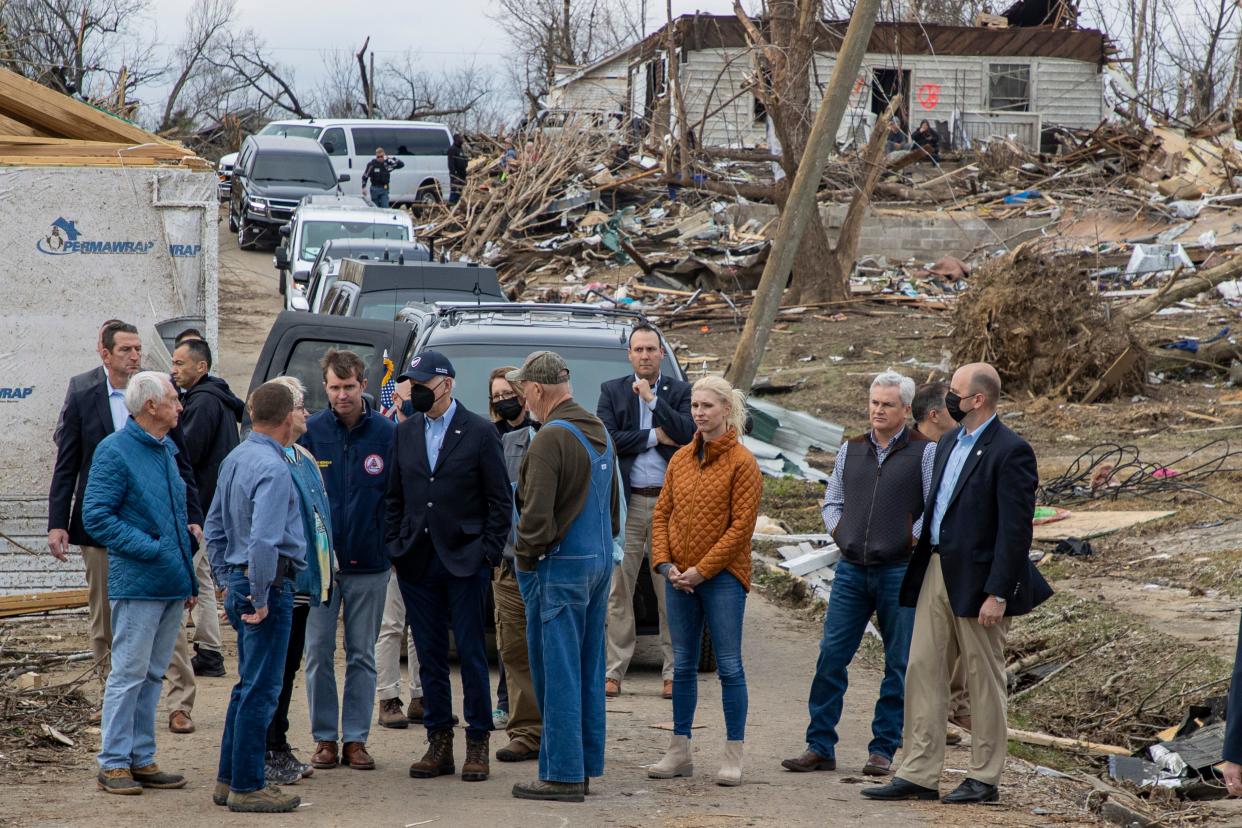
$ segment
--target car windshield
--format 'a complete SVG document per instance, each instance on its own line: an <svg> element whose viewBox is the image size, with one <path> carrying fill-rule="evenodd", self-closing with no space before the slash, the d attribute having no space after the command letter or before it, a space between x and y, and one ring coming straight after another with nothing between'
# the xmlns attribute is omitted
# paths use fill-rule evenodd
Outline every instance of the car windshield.
<svg viewBox="0 0 1242 828"><path fill-rule="evenodd" d="M549 348L564 356L568 364L574 399L590 411L595 412L602 382L632 373L626 354L626 346L618 340L616 347L562 346L535 338L528 346L516 343L490 344L443 343L430 342L429 347L445 355L453 365L457 378L454 395L468 409L483 416L488 416L488 397L487 378L493 369L507 365L520 366L531 351ZM679 376L667 354L661 368L665 376Z"/></svg>
<svg viewBox="0 0 1242 828"><path fill-rule="evenodd" d="M382 239L397 241L409 241L408 226L388 223L323 221L308 221L303 224L299 258L303 261L313 261L325 242L340 238L359 238Z"/></svg>
<svg viewBox="0 0 1242 828"><path fill-rule="evenodd" d="M323 128L315 126L270 123L260 131L259 135L278 135L282 137L301 137L317 139Z"/></svg>
<svg viewBox="0 0 1242 828"><path fill-rule="evenodd" d="M336 175L327 157L308 154L285 154L260 152L255 162L252 176L255 181L272 181L314 184L323 189L333 189L336 185Z"/></svg>

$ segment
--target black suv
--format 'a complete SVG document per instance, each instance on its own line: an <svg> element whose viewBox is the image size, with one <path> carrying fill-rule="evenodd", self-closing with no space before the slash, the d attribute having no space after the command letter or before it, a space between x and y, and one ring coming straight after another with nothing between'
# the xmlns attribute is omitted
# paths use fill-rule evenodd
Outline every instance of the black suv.
<svg viewBox="0 0 1242 828"><path fill-rule="evenodd" d="M602 382L631 372L626 353L629 334L633 326L647 321L640 313L582 305L473 303L435 306L413 305L402 310L392 322L368 319L286 311L277 317L257 363L250 388L283 374L298 376L308 389L306 403L312 412L327 406L318 361L328 347L348 348L360 354L368 364L369 393L379 395L378 379L385 375L384 357L390 356L398 372L416 353L433 348L449 358L456 372L455 397L470 410L487 417L490 371L504 365L520 365L531 351L548 349L560 353L568 363L575 400L589 410L595 411ZM637 633L643 635L659 634L658 614L649 566L641 569L634 599ZM666 343L662 374L685 380L684 373ZM715 659L706 631L699 664L701 670L715 670Z"/></svg>
<svg viewBox="0 0 1242 828"><path fill-rule="evenodd" d="M507 298L500 288L496 271L492 268L457 262L450 263L358 261L347 259L342 262L337 279L324 298L320 309L321 313L370 319L395 319L408 307L418 307L423 314L438 302L507 303Z"/></svg>
<svg viewBox="0 0 1242 828"><path fill-rule="evenodd" d="M337 175L325 150L318 142L305 138L260 135L247 137L243 143L233 171L229 204L229 229L236 233L240 249L252 249L263 237L274 243L278 240L278 228L290 220L296 207L305 196L329 193L340 194L339 183L349 181L349 174Z"/></svg>

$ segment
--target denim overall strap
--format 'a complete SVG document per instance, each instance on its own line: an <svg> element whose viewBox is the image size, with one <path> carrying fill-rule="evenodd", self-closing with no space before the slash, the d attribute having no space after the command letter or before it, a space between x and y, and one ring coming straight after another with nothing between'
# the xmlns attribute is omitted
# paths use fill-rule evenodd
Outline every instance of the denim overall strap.
<svg viewBox="0 0 1242 828"><path fill-rule="evenodd" d="M570 431L585 449L592 466L590 493L581 513L576 517L568 532L556 549L548 554L570 554L578 556L594 555L604 549L611 555L612 541L611 518L611 488L613 484L615 461L610 437L604 452L596 451L580 429L566 420L553 420L543 427L561 427Z"/></svg>

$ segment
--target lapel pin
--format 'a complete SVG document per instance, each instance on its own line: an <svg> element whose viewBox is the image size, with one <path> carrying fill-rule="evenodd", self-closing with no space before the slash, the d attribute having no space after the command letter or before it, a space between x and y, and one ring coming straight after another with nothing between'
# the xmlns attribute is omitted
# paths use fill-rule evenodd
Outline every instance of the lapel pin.
<svg viewBox="0 0 1242 828"><path fill-rule="evenodd" d="M976 456L981 456L983 452L982 451L980 448L976 453Z"/></svg>
<svg viewBox="0 0 1242 828"><path fill-rule="evenodd" d="M454 432L456 434L460 434L462 433L461 430L457 429L455 429Z"/></svg>

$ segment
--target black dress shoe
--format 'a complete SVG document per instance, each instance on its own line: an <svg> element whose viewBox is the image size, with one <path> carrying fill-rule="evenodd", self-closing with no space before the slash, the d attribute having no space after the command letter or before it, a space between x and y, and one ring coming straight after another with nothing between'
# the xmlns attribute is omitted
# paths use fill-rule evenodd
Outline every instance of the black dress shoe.
<svg viewBox="0 0 1242 828"><path fill-rule="evenodd" d="M998 787L967 777L957 788L943 798L942 802L949 804L973 804L999 801Z"/></svg>
<svg viewBox="0 0 1242 828"><path fill-rule="evenodd" d="M899 777L894 777L893 781L887 785L861 789L862 796L872 799L889 801L908 800L934 800L940 797L938 790L917 785Z"/></svg>

